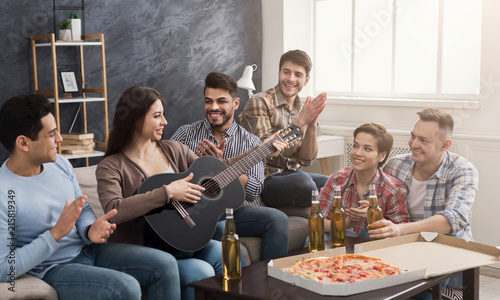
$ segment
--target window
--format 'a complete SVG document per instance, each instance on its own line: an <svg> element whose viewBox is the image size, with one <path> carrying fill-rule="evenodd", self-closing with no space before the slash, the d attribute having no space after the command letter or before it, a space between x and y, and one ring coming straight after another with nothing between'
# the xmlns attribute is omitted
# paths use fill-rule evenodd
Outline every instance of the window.
<svg viewBox="0 0 500 300"><path fill-rule="evenodd" d="M350 96L439 99L468 99L479 96L481 47L481 1L477 0L316 0L314 10L314 92L326 91L331 96Z"/></svg>

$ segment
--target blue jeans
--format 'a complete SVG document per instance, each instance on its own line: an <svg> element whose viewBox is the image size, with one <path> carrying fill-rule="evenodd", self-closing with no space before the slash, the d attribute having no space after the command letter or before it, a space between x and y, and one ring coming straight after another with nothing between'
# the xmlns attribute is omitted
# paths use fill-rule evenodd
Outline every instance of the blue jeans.
<svg viewBox="0 0 500 300"><path fill-rule="evenodd" d="M264 182L264 186L261 195L263 202L270 207L280 207L290 205L295 202L298 206L306 207L311 205L311 190L320 190L325 184L328 179L328 176L312 173L307 173L299 169L300 170L292 171L288 170L268 177Z"/></svg>
<svg viewBox="0 0 500 300"><path fill-rule="evenodd" d="M176 258L179 268L179 272L182 296L182 299L194 299L194 288L188 286L190 283L222 273L222 245L220 241L211 240L200 250L189 252L182 251L172 247L164 241L155 233L150 230L145 230L145 244L147 246L161 250L171 254Z"/></svg>
<svg viewBox="0 0 500 300"><path fill-rule="evenodd" d="M289 236L288 216L285 213L273 208L257 206L242 206L234 212L234 219L236 227L236 233L241 237L262 237L260 258L263 260L271 259L288 254ZM221 240L224 233L225 221L225 216L222 216L218 223L214 234L213 239Z"/></svg>
<svg viewBox="0 0 500 300"><path fill-rule="evenodd" d="M57 292L59 299L141 299L141 292L140 285L148 287L148 299L180 299L180 288L179 273L177 263L173 256L160 250L135 245L106 243L104 244L91 244L83 248L79 255L69 262L57 265L48 271L42 279L53 287Z"/></svg>
<svg viewBox="0 0 500 300"><path fill-rule="evenodd" d="M203 260L195 258L189 258L187 259L180 259L177 261L179 269L181 293L182 297L181 299L186 300L195 298L194 292L194 288L188 286L190 283L198 281L215 275L214 267L207 262Z"/></svg>
<svg viewBox="0 0 500 300"><path fill-rule="evenodd" d="M185 252L172 248L168 250L177 259L180 277L180 283L182 294L182 299L194 299L194 288L188 286L190 283L222 273L222 244L220 241L210 240L206 246L199 250L192 252Z"/></svg>
<svg viewBox="0 0 500 300"><path fill-rule="evenodd" d="M369 239L368 229L364 228L366 229L361 230L361 232L359 234L350 229L346 229L346 236L355 237L357 237L365 239Z"/></svg>

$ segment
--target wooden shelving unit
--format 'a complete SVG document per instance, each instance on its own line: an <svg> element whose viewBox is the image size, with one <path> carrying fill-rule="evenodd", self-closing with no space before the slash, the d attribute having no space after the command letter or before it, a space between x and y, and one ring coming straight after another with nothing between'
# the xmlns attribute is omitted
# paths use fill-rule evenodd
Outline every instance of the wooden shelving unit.
<svg viewBox="0 0 500 300"><path fill-rule="evenodd" d="M104 141L96 141L96 147L105 148L107 143L109 133L108 128L107 86L106 79L105 46L103 34L86 35L82 36L82 42L62 42L55 40L55 36L52 32L51 34L39 35L31 36L31 42L34 85L34 93L47 96L54 105L56 123L58 131L61 132L60 119L60 105L67 103L80 103L81 107L83 123L83 132L87 133L87 115L86 102L103 102ZM57 47L79 47L80 83L81 96L69 98L61 98L59 94L59 89L57 59ZM87 88L85 84L84 51L84 47L100 47L102 84L102 88ZM52 66L52 74L53 90L40 90L38 86L37 61L36 49L41 47L50 47ZM62 154L69 159L86 158L86 164L88 167L88 157L102 156L104 152L94 150L94 153L78 155L70 155ZM87 97L87 94L100 94L100 97ZM59 147L59 154L61 152Z"/></svg>

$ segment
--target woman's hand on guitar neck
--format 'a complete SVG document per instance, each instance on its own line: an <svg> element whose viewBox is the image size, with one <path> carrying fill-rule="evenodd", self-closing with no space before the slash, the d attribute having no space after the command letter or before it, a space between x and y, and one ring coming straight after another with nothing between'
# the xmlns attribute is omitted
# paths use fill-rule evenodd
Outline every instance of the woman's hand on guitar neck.
<svg viewBox="0 0 500 300"><path fill-rule="evenodd" d="M189 182L193 177L193 173L190 173L187 177L174 181L167 185L166 186L167 191L169 199L174 199L180 201L192 203L196 203L200 199L201 193L206 189L203 187Z"/></svg>

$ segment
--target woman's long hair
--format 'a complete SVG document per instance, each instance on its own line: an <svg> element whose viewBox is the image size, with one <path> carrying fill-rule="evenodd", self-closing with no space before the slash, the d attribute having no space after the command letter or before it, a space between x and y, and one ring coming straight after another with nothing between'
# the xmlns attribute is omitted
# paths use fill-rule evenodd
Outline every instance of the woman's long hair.
<svg viewBox="0 0 500 300"><path fill-rule="evenodd" d="M117 103L110 133L104 157L121 152L130 147L135 146L139 139L146 113L149 109L157 100L161 100L162 104L164 103L160 93L153 89L142 86L134 86L127 89L122 95Z"/></svg>

